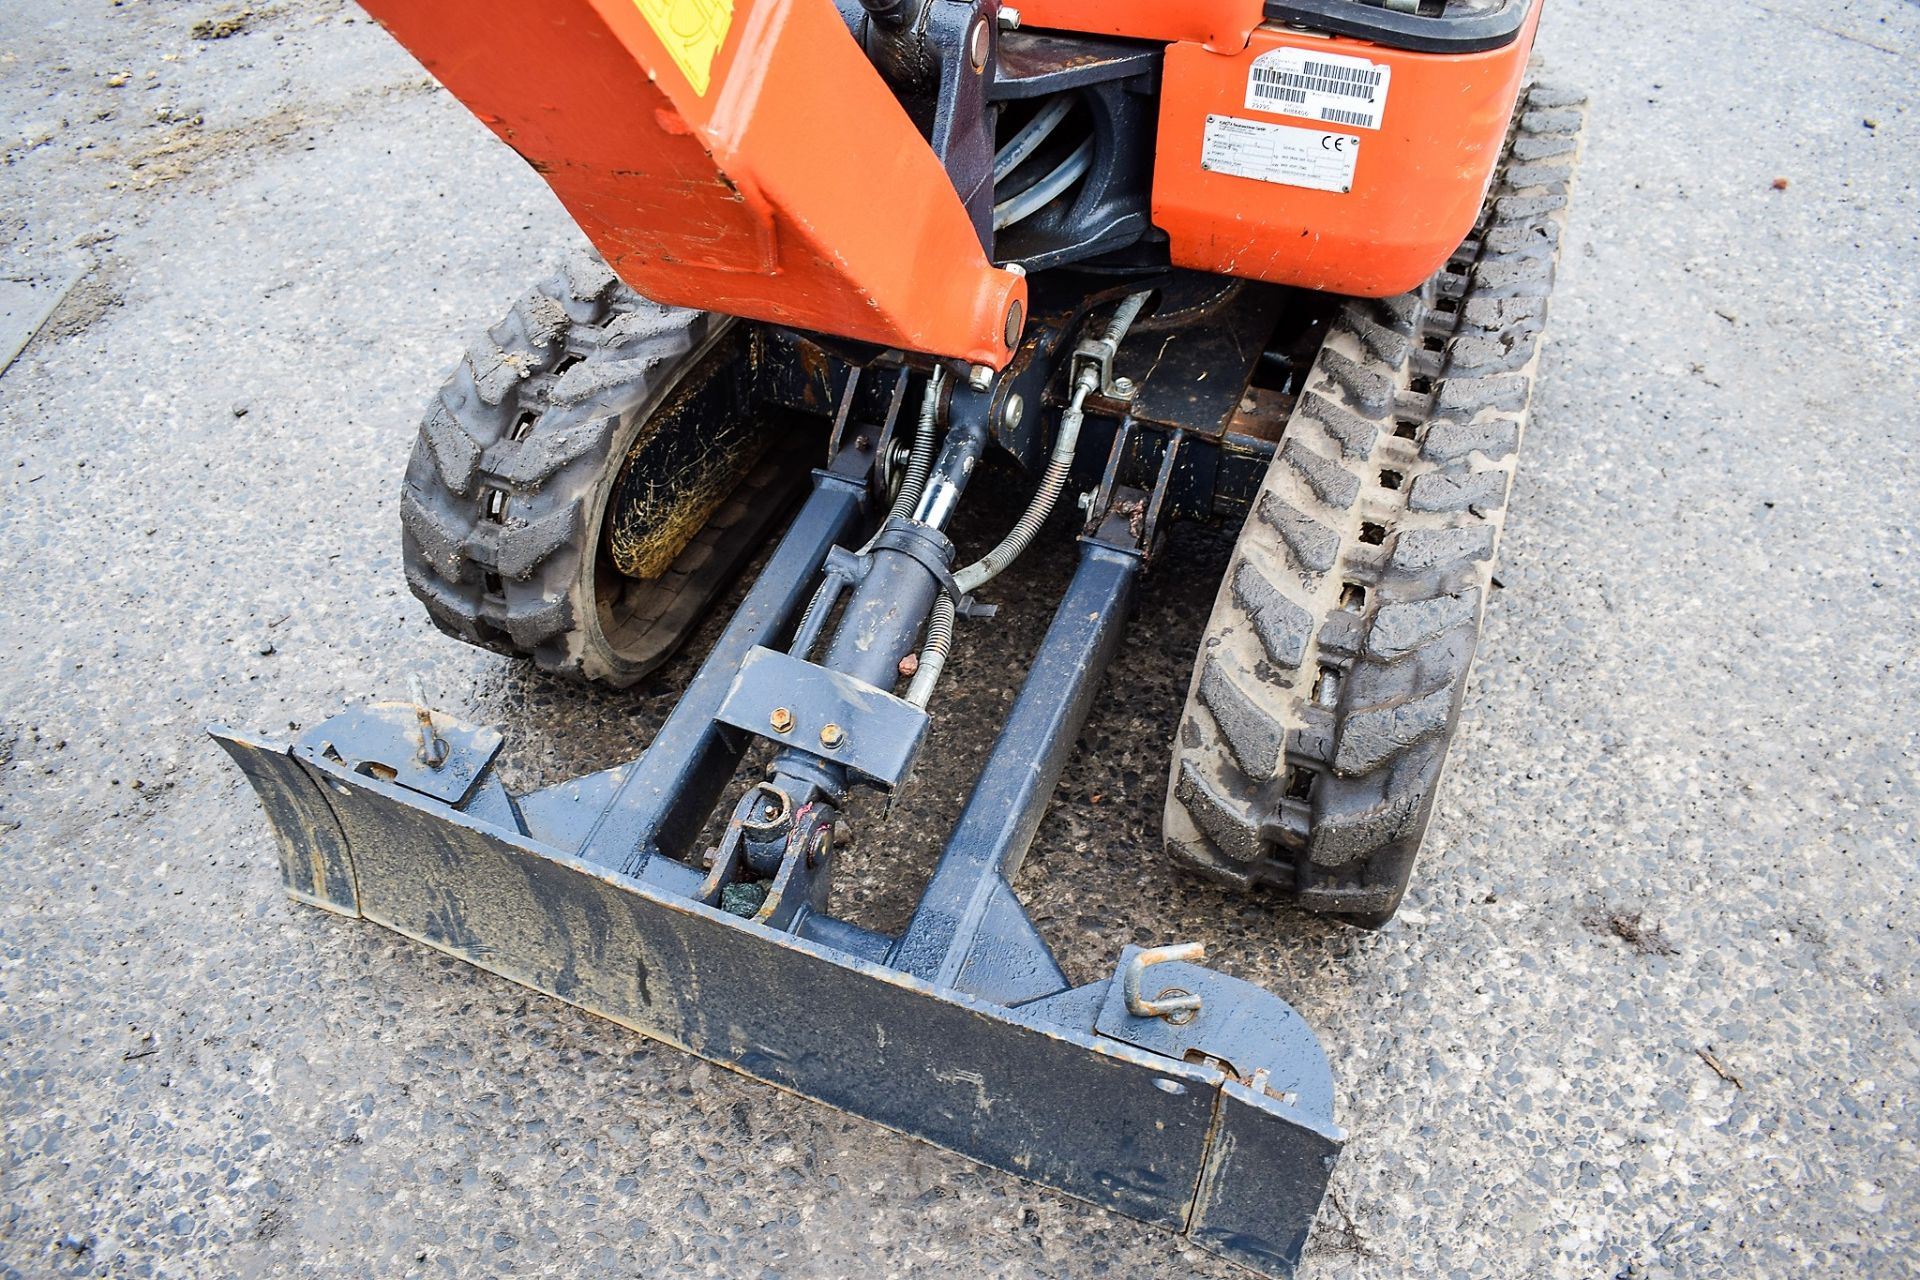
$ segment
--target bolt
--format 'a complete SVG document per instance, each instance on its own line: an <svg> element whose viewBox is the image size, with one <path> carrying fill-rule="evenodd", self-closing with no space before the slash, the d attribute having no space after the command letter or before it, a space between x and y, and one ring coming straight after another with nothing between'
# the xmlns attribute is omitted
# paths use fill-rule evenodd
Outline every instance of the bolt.
<svg viewBox="0 0 1920 1280"><path fill-rule="evenodd" d="M780 707L773 710L770 716L770 723L775 732L782 734L789 732L793 726L795 720L790 710L784 707Z"/></svg>
<svg viewBox="0 0 1920 1280"><path fill-rule="evenodd" d="M1008 396L1003 406L1002 421L1003 428L1010 432L1018 428L1024 417L1024 399L1019 393L1013 393Z"/></svg>
<svg viewBox="0 0 1920 1280"><path fill-rule="evenodd" d="M917 672L920 665L919 659L916 653L910 651L901 658L898 664L898 672L903 677L913 677Z"/></svg>
<svg viewBox="0 0 1920 1280"><path fill-rule="evenodd" d="M975 22L969 36L969 56L972 67L977 72L984 69L991 49L991 30L984 16Z"/></svg>
<svg viewBox="0 0 1920 1280"><path fill-rule="evenodd" d="M1077 506L1084 513L1090 514L1093 508L1096 495L1094 491L1090 490L1082 493L1077 500Z"/></svg>
<svg viewBox="0 0 1920 1280"><path fill-rule="evenodd" d="M845 739L844 731L837 724L829 723L822 728L819 735L819 739L822 745L828 749L835 749L842 745Z"/></svg>
<svg viewBox="0 0 1920 1280"><path fill-rule="evenodd" d="M1194 1000L1191 993L1181 988L1169 988L1161 991L1156 998L1156 1002L1183 1001L1193 1001L1193 1007L1179 1008L1165 1015L1167 1021L1174 1025L1185 1025L1193 1021L1199 1010L1198 1002Z"/></svg>
<svg viewBox="0 0 1920 1280"><path fill-rule="evenodd" d="M1134 395L1136 388L1134 382L1128 377L1122 376L1114 379L1112 386L1114 393L1121 398L1129 398Z"/></svg>
<svg viewBox="0 0 1920 1280"><path fill-rule="evenodd" d="M972 366L969 372L969 384L975 392L984 392L990 389L996 372L990 366L983 364Z"/></svg>
<svg viewBox="0 0 1920 1280"><path fill-rule="evenodd" d="M998 25L1002 31L1010 31L1019 29L1021 22L1021 12L1015 8L1004 7L999 10L998 17Z"/></svg>

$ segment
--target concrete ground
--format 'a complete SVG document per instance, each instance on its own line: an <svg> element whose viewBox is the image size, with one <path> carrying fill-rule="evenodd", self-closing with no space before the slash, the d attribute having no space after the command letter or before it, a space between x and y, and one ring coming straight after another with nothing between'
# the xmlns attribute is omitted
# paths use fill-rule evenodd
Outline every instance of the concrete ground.
<svg viewBox="0 0 1920 1280"><path fill-rule="evenodd" d="M280 732L419 677L439 706L511 727L515 776L538 782L631 755L663 716L692 661L623 697L579 691L439 637L401 584L395 500L417 410L467 340L576 239L542 185L346 3L288 0L251 11L195 0L20 0L0 8L0 268L7 316L80 275L0 385L0 1082L0 1276L1155 1276L1240 1274L1164 1235L717 1069L381 932L287 904L254 798L200 732L206 719ZM1916 997L1915 803L1920 630L1913 306L1920 296L1920 8L1905 0L1683 6L1648 0L1553 0L1539 52L1548 76L1588 88L1596 101L1539 401L1468 713L1415 890L1393 926L1366 936L1188 882L1156 852L1166 750L1225 542L1197 532L1175 543L1192 568L1157 578L1018 886L1075 979L1096 977L1124 942L1204 939L1218 965L1293 1000L1331 1053L1349 1144L1309 1252L1308 1277L1704 1277L1920 1273L1920 997ZM842 901L868 923L898 924L1016 679L1071 560L1058 538L999 593L1022 604L959 656L957 684L910 821L867 827ZM976 541L1006 517L1004 500L973 519Z"/></svg>

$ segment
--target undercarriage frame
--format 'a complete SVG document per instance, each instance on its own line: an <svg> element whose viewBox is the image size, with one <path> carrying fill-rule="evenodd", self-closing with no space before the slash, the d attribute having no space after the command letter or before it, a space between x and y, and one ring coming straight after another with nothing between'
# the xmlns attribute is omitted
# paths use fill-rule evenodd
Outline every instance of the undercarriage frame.
<svg viewBox="0 0 1920 1280"><path fill-rule="evenodd" d="M923 708L892 694L866 650L911 648L953 550L933 526L895 519L856 553L876 518L909 368L835 363L833 455L663 727L634 761L515 797L495 773L501 735L409 703L354 708L281 745L217 727L213 732L253 784L277 832L288 892L307 904L366 920L721 1064L1118 1212L1187 1233L1201 1247L1272 1275L1292 1274L1340 1146L1328 1065L1309 1027L1277 996L1202 966L1198 947L1124 948L1108 977L1074 986L1010 889L1113 656L1163 517L1233 509L1272 451L1246 410L1284 395L1267 342L1288 296L1162 279L1162 318L1106 357L1091 399L1078 567L908 925L897 936L870 931L828 911L834 818L855 785L901 794L929 719ZM1087 306L1036 320L1009 376L979 389L958 378L945 396L943 466L961 486L989 433L1016 457L1037 462L1053 410L1006 413L1009 394L1055 404ZM745 345L767 396L819 403L819 353L802 340ZM756 740L778 748L767 780L741 795L719 846L695 848ZM804 617L825 572L855 594L834 631ZM1155 377L1196 388L1194 362L1209 362L1230 396L1158 398ZM920 596L882 621L859 621L860 591L897 599L918 576Z"/></svg>

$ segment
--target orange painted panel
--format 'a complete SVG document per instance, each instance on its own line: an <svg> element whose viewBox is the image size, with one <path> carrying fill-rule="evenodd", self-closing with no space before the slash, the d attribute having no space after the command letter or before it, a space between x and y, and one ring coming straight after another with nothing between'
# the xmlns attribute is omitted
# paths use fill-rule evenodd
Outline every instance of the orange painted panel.
<svg viewBox="0 0 1920 1280"><path fill-rule="evenodd" d="M1182 41L1235 51L1245 46L1250 32L1263 21L1263 0L1019 0L1023 28L1046 29L1164 41Z"/></svg>
<svg viewBox="0 0 1920 1280"><path fill-rule="evenodd" d="M945 170L853 38L830 0L362 0L365 8L490 128L538 170L619 276L650 298L999 367L1012 355L1005 335L1010 309L1025 306L1025 280L990 266Z"/></svg>
<svg viewBox="0 0 1920 1280"><path fill-rule="evenodd" d="M1270 27L1256 29L1246 49L1225 55L1191 43L1175 43L1166 51L1153 202L1154 222L1170 236L1173 262L1183 267L1353 295L1388 296L1414 287L1438 269L1472 229L1510 122L1541 11L1537 3L1518 39L1506 48L1471 54L1437 55L1395 50L1347 38L1326 38ZM1254 59L1274 51L1295 49L1356 59L1387 69L1387 90L1377 129L1334 123L1246 106Z"/></svg>

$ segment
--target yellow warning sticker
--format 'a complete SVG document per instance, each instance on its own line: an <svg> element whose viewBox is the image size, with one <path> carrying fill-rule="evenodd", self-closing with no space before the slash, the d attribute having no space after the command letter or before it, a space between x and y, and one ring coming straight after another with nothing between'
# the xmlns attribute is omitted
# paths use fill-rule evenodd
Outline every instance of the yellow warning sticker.
<svg viewBox="0 0 1920 1280"><path fill-rule="evenodd" d="M705 96L709 87L712 65L727 36L733 16L733 0L634 0L635 5L699 96Z"/></svg>

